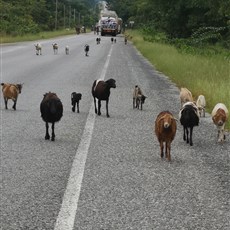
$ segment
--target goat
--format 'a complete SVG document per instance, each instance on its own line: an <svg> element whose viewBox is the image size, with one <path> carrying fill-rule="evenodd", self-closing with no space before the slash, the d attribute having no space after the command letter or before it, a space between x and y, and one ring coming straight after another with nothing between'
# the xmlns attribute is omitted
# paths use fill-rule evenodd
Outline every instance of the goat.
<svg viewBox="0 0 230 230"><path fill-rule="evenodd" d="M124 41L126 45L127 43L127 38L125 36Z"/></svg>
<svg viewBox="0 0 230 230"><path fill-rule="evenodd" d="M75 111L76 103L77 105L77 113L79 113L79 101L81 100L82 96L82 94L80 93L73 92L71 95L72 110L74 113Z"/></svg>
<svg viewBox="0 0 230 230"><path fill-rule="evenodd" d="M18 95L21 93L22 87L23 84L13 84L5 83L1 83L2 87L2 89L5 105L5 109L8 109L7 105L8 101L8 99L14 100L13 101L14 103L12 108L15 110L16 110L16 106Z"/></svg>
<svg viewBox="0 0 230 230"><path fill-rule="evenodd" d="M106 101L106 113L107 117L111 117L109 115L108 109L108 105L110 93L110 88L116 88L116 82L114 79L110 79L106 81L100 80L95 80L92 87L92 95L94 99L95 111L96 114L101 115L101 110L100 112L101 106L101 101L104 100ZM98 100L98 109L97 111L96 101L96 97Z"/></svg>
<svg viewBox="0 0 230 230"><path fill-rule="evenodd" d="M58 52L58 44L56 43L54 43L52 44L54 53L55 54L59 53Z"/></svg>
<svg viewBox="0 0 230 230"><path fill-rule="evenodd" d="M189 102L193 102L193 100L192 93L186 88L181 88L180 93L181 108L182 108L184 103Z"/></svg>
<svg viewBox="0 0 230 230"><path fill-rule="evenodd" d="M88 56L89 49L89 45L87 43L84 48L85 54L85 56Z"/></svg>
<svg viewBox="0 0 230 230"><path fill-rule="evenodd" d="M39 43L35 44L34 44L36 51L36 55L40 55L38 54L42 55L42 45Z"/></svg>
<svg viewBox="0 0 230 230"><path fill-rule="evenodd" d="M226 122L228 119L228 117L229 113L227 108L223 103L219 103L217 104L216 104L211 113L212 119L218 130L218 142L223 142L225 139L224 127Z"/></svg>
<svg viewBox="0 0 230 230"><path fill-rule="evenodd" d="M197 105L200 117L201 117L201 116L203 112L203 117L205 117L205 113L206 101L204 96L203 95L199 95L198 100L197 98L196 105Z"/></svg>
<svg viewBox="0 0 230 230"><path fill-rule="evenodd" d="M142 111L142 105L144 104L145 100L147 97L143 95L143 94L139 86L137 85L136 85L133 92L133 108L138 108L139 110L139 106Z"/></svg>
<svg viewBox="0 0 230 230"><path fill-rule="evenodd" d="M43 120L46 124L46 131L45 140L49 140L50 139L49 130L49 124L47 123L51 123L52 125L52 134L51 141L54 141L55 139L54 127L56 122L60 121L63 115L63 106L61 101L55 93L48 92L50 93L45 93L42 101L40 105L40 108L41 116Z"/></svg>
<svg viewBox="0 0 230 230"><path fill-rule="evenodd" d="M114 41L114 38L111 38L111 43L115 42Z"/></svg>
<svg viewBox="0 0 230 230"><path fill-rule="evenodd" d="M69 55L69 48L68 44L65 48L65 51L66 55Z"/></svg>
<svg viewBox="0 0 230 230"><path fill-rule="evenodd" d="M100 40L102 40L100 38L96 38L96 43L99 44L100 44Z"/></svg>
<svg viewBox="0 0 230 230"><path fill-rule="evenodd" d="M198 126L199 124L199 114L197 106L192 102L188 102L186 103L185 103L180 111L179 116L180 121L182 126L183 126L183 138L188 144L189 142L191 147L193 144L192 138L193 128L194 126ZM187 128L190 128L190 137L188 136L189 134L189 129Z"/></svg>
<svg viewBox="0 0 230 230"><path fill-rule="evenodd" d="M177 127L176 120L173 116L169 111L164 111L160 113L159 113L155 121L155 133L157 137L160 144L161 154L161 158L163 158L164 154L164 141L165 143L165 156L168 161L171 161L171 153L170 155L171 149L171 144L176 134Z"/></svg>

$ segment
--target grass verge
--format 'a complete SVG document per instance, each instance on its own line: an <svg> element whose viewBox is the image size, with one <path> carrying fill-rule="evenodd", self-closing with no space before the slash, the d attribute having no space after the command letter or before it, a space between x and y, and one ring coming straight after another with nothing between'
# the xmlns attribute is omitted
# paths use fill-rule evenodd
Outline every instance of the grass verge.
<svg viewBox="0 0 230 230"><path fill-rule="evenodd" d="M68 29L70 30L64 29L66 30L62 29L64 30L60 30L45 32L41 32L37 34L28 34L21 36L11 36L4 34L0 34L1 38L1 43L10 43L26 41L31 41L43 39L47 39L59 36L68 35L76 34L76 31L73 29Z"/></svg>
<svg viewBox="0 0 230 230"><path fill-rule="evenodd" d="M179 87L187 87L192 93L195 99L201 94L205 95L207 106L207 112L211 113L212 110L216 103L223 102L230 112L230 61L224 54L209 55L211 56L185 53L181 52L172 45L144 41L142 34L138 31L133 30L127 32L129 37L132 37L132 40L137 49L153 64L158 71L162 72L166 75ZM230 118L226 125L226 129L230 131Z"/></svg>

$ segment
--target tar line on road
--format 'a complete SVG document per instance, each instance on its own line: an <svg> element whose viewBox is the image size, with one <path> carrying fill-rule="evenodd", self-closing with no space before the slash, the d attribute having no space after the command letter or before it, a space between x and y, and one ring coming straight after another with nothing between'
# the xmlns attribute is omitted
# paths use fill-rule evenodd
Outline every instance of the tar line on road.
<svg viewBox="0 0 230 230"><path fill-rule="evenodd" d="M58 216L56 222L54 230L73 230L78 203L84 171L86 161L89 147L91 142L92 135L95 121L94 103L92 102L83 133L82 137L73 162L67 186L64 195L60 211ZM112 45L109 52L109 53L101 74L100 79L104 80L108 67L112 51Z"/></svg>

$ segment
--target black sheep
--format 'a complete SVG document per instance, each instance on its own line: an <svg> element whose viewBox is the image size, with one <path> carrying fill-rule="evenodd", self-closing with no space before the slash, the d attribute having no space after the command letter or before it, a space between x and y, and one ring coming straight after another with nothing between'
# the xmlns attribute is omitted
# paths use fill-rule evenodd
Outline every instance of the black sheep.
<svg viewBox="0 0 230 230"><path fill-rule="evenodd" d="M40 105L40 110L42 119L46 122L46 132L45 139L48 140L50 139L49 130L49 124L47 123L52 123L52 135L51 140L54 141L55 139L54 127L55 123L56 122L60 121L60 120L63 115L63 107L62 103L55 93L53 93L49 92L49 93L44 94L44 97Z"/></svg>
<svg viewBox="0 0 230 230"><path fill-rule="evenodd" d="M198 126L199 124L199 120L198 109L196 105L192 102L188 102L184 104L181 110L179 115L180 119L181 125L183 125L183 138L188 144L189 142L191 147L193 144L192 138L193 128L194 126ZM187 128L190 128L190 137L189 134L189 129Z"/></svg>
<svg viewBox="0 0 230 230"><path fill-rule="evenodd" d="M100 112L101 104L101 100L105 100L106 102L106 114L108 118L109 116L108 109L108 105L110 93L110 88L116 88L116 82L114 79L110 79L106 81L100 80L95 80L92 87L92 94L94 99L95 111L96 114L101 115L101 110ZM97 111L96 101L96 97L98 100L98 109Z"/></svg>
<svg viewBox="0 0 230 230"><path fill-rule="evenodd" d="M75 109L77 103L77 113L79 113L79 101L81 100L82 96L82 94L80 93L73 92L71 95L71 101L73 108L72 106L72 111L75 112Z"/></svg>

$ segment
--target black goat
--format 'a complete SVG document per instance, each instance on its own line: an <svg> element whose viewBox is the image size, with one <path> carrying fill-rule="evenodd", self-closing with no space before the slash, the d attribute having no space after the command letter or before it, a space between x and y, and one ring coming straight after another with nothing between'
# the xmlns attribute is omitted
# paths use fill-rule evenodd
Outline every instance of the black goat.
<svg viewBox="0 0 230 230"><path fill-rule="evenodd" d="M79 101L81 100L82 96L82 94L80 93L73 92L71 95L71 101L73 108L72 106L72 111L75 112L75 109L77 103L77 113L79 113Z"/></svg>
<svg viewBox="0 0 230 230"><path fill-rule="evenodd" d="M182 125L183 125L183 138L188 144L189 142L191 147L193 144L192 138L193 128L194 126L198 126L199 124L199 118L198 109L196 105L192 102L188 102L184 104L180 112L179 116L181 124ZM189 129L187 128L190 128L190 138L189 135Z"/></svg>
<svg viewBox="0 0 230 230"><path fill-rule="evenodd" d="M60 121L60 120L63 115L63 107L62 103L55 93L53 93L49 92L49 93L44 94L44 97L40 105L40 110L42 119L46 122L46 132L45 139L48 140L50 139L49 130L49 124L47 123L52 123L52 135L51 140L54 141L55 139L54 127L55 123L56 122Z"/></svg>
<svg viewBox="0 0 230 230"><path fill-rule="evenodd" d="M96 114L101 115L101 110L100 112L101 106L101 101L104 100L106 101L106 113L107 117L109 117L108 106L109 99L110 93L110 88L116 88L116 82L114 79L110 79L106 81L100 80L95 80L92 87L92 94L94 99L95 111ZM98 109L97 111L96 101L96 97L98 100Z"/></svg>
<svg viewBox="0 0 230 230"><path fill-rule="evenodd" d="M89 49L89 45L87 43L84 48L85 52L85 56L88 56Z"/></svg>

